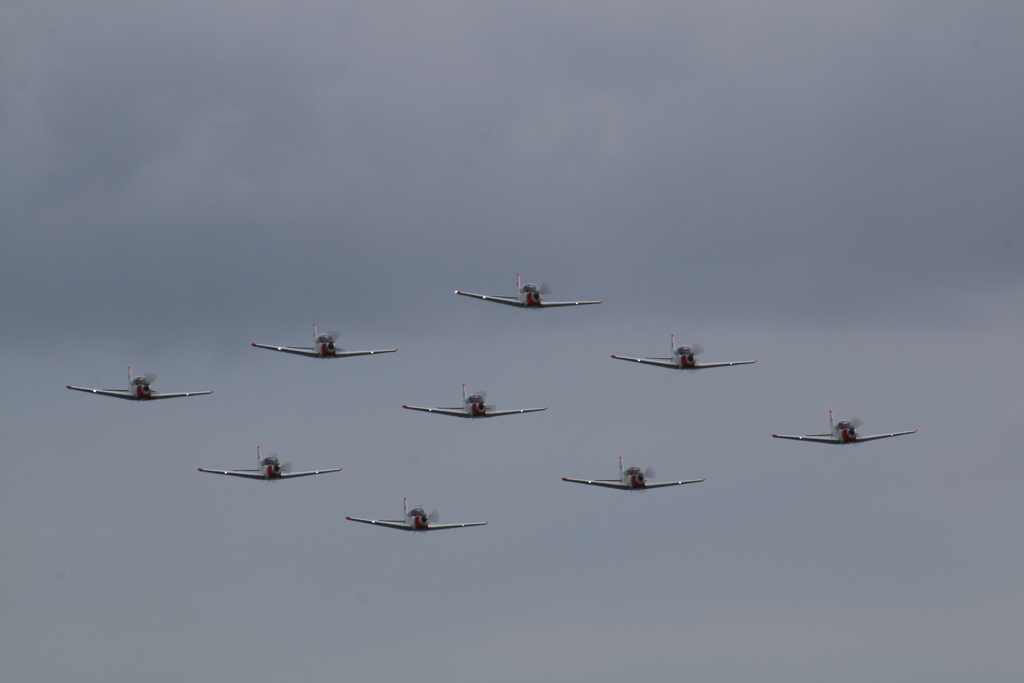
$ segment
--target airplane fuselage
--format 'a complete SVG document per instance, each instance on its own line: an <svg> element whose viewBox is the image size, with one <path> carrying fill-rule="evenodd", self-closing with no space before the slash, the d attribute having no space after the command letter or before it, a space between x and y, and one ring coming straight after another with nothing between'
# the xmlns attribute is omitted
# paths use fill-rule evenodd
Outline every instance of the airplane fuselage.
<svg viewBox="0 0 1024 683"><path fill-rule="evenodd" d="M142 378L133 378L129 391L132 397L138 400L148 400L152 398L152 390L150 384Z"/></svg>

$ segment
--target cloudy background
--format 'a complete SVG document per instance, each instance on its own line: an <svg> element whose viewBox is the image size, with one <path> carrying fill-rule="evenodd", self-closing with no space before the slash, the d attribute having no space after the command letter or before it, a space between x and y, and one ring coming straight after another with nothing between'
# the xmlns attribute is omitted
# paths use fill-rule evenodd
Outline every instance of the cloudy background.
<svg viewBox="0 0 1024 683"><path fill-rule="evenodd" d="M12 681L787 681L1003 682L1023 679L1024 453L1020 438L1024 367L1024 7L1012 1L726 2L179 2L160 7L130 2L13 2L0 4L0 372L4 476L0 481L0 678ZM512 295L515 274L552 284L555 299L605 299L601 306L530 313L453 296L453 289ZM866 433L919 428L917 435L844 449L772 440L770 434L823 432L829 410L864 418ZM683 375L611 361L608 355L666 355L670 334L706 347L705 361L759 359L756 365ZM322 363L250 348L249 343L308 344L312 323L342 331L342 347L402 349L395 355ZM635 496L562 483L560 477L612 478L619 455L668 479L708 478L706 483ZM490 521L484 528L416 536L349 523L344 516L396 517L403 497L441 513L442 521ZM257 444L304 469L344 466L342 473L270 485L198 474L196 468L251 468ZM455 405L463 381L504 408L550 406L549 412L470 423L400 410L401 404ZM65 384L121 388L128 367L158 373L158 391L216 390L212 396L139 405L66 391Z"/></svg>

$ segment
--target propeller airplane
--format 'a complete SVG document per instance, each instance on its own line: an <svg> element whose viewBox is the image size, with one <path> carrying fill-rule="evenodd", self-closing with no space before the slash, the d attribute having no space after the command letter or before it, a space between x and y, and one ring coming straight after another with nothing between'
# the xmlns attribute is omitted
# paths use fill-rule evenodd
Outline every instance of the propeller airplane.
<svg viewBox="0 0 1024 683"><path fill-rule="evenodd" d="M423 507L415 507L410 510L407 505L407 499L403 498L403 510L404 514L402 520L376 520L350 517L346 517L347 520L360 522L373 525L410 531L419 532L486 525L488 522L477 523L439 524L439 516L436 510L427 515Z"/></svg>
<svg viewBox="0 0 1024 683"><path fill-rule="evenodd" d="M465 383L462 387L463 397L463 403L461 407L441 408L431 408L403 405L403 408L413 410L465 418L483 418L533 412L545 411L548 407L538 408L498 411L493 404L485 403L486 392L476 392L467 396Z"/></svg>
<svg viewBox="0 0 1024 683"><path fill-rule="evenodd" d="M856 418L834 422L833 413L830 409L829 414L831 433L799 436L772 434L774 438L842 445L854 443L858 443L875 440L916 433L917 430L904 431L900 432L865 436L861 435L857 431L864 421Z"/></svg>
<svg viewBox="0 0 1024 683"><path fill-rule="evenodd" d="M455 294L527 309L545 308L599 304L604 301L549 302L542 298L551 292L549 285L545 283L538 285L530 283L521 284L519 272L517 276L517 296L509 296L483 295L456 290Z"/></svg>
<svg viewBox="0 0 1024 683"><path fill-rule="evenodd" d="M357 351L346 351L335 344L340 333L332 331L318 335L316 323L313 327L314 335L314 347L283 347L253 343L251 345L255 347L321 359L338 358L398 352L398 348L392 349Z"/></svg>
<svg viewBox="0 0 1024 683"><path fill-rule="evenodd" d="M292 467L290 462L281 463L276 453L265 457L261 457L260 447L257 447L257 457L258 465L257 469L236 470L226 471L198 468L199 472L213 473L250 479L270 481L308 476L339 471L343 468L330 469L317 471L291 472Z"/></svg>
<svg viewBox="0 0 1024 683"><path fill-rule="evenodd" d="M740 361L732 362L700 363L695 358L705 351L699 344L675 346L674 333L671 337L671 357L655 357L635 358L612 355L611 358L672 369L689 370L694 370L756 363L758 361Z"/></svg>
<svg viewBox="0 0 1024 683"><path fill-rule="evenodd" d="M652 483L650 480L656 476L653 470L650 466L644 472L638 466L623 467L622 456L619 457L620 475L619 479L605 480L589 480L562 478L563 481L633 491L642 491L657 488L704 482L706 479L669 482Z"/></svg>
<svg viewBox="0 0 1024 683"><path fill-rule="evenodd" d="M170 398L212 394L212 390L208 391L173 393L155 393L151 386L156 379L155 375L151 373L133 376L129 365L128 370L129 388L126 390L114 389L104 390L67 385L68 389L100 395L109 396L136 401L145 401Z"/></svg>

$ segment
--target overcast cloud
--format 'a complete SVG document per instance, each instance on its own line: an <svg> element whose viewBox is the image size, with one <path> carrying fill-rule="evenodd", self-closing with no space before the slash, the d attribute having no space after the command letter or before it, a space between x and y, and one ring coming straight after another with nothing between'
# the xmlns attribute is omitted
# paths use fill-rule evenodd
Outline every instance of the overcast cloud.
<svg viewBox="0 0 1024 683"><path fill-rule="evenodd" d="M649 2L184 2L161 6L93 1L10 2L0 7L0 337L5 476L0 489L0 679L16 681L409 680L436 681L1013 681L1024 677L1020 439L1024 274L1024 7L1015 2L709 3ZM127 367L158 373L158 391L215 389L214 395L138 406L64 390L66 384L119 388ZM671 334L706 347L705 361L758 359L758 364L686 375L614 362L608 355L664 356ZM452 290L513 295L515 275L552 285L554 299L605 299L601 306L528 313L454 296ZM844 448L771 440L770 434L823 432L829 411L862 417L869 433L919 428L918 435ZM195 469L250 467L257 444L302 468L344 467L340 474L266 485L198 474ZM306 344L313 324L341 331L344 348L401 348L397 354L322 363L250 348L249 343ZM415 536L345 522L345 515L393 518L403 498L441 512L443 521L490 521L487 527ZM454 405L464 382L504 408L550 406L549 412L469 423L400 410L401 404ZM619 455L668 479L708 478L701 484L634 495L563 484L560 477L612 478Z"/></svg>

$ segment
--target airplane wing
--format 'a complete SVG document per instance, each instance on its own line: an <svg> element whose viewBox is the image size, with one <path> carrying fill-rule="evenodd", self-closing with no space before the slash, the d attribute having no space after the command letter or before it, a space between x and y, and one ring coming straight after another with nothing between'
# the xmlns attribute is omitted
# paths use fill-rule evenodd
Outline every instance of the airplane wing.
<svg viewBox="0 0 1024 683"><path fill-rule="evenodd" d="M467 296L487 301L491 301L508 305L519 307L524 307L524 303L518 297L500 296L483 295L465 292L456 290L455 293L459 295Z"/></svg>
<svg viewBox="0 0 1024 683"><path fill-rule="evenodd" d="M283 352L319 358L319 355L313 347L282 347L252 343L251 345L255 347L273 350Z"/></svg>
<svg viewBox="0 0 1024 683"><path fill-rule="evenodd" d="M875 435L865 436L857 436L855 443L866 441L876 440L886 438L915 433L918 430L913 430L909 431L906 431L895 433Z"/></svg>
<svg viewBox="0 0 1024 683"><path fill-rule="evenodd" d="M350 351L336 352L334 356L335 358L342 357L347 357L365 355L372 355L376 354L397 352L399 350L397 349L376 350L360 351Z"/></svg>
<svg viewBox="0 0 1024 683"><path fill-rule="evenodd" d="M297 472L289 473L282 473L279 478L283 479L301 477L341 471L344 468L336 468L334 469L316 471Z"/></svg>
<svg viewBox="0 0 1024 683"><path fill-rule="evenodd" d="M755 363L758 361L752 361L726 362L708 363L697 363L694 369L700 369L718 367L722 367Z"/></svg>
<svg viewBox="0 0 1024 683"><path fill-rule="evenodd" d="M614 355L610 356L616 359L663 367L673 369L680 369L680 367L677 363L671 362L665 362L671 359L645 359L625 357Z"/></svg>
<svg viewBox="0 0 1024 683"><path fill-rule="evenodd" d="M168 398L183 397L201 395L212 394L213 390L209 391L174 393L155 393L151 394L148 400L164 399Z"/></svg>
<svg viewBox="0 0 1024 683"><path fill-rule="evenodd" d="M483 523L472 523L450 524L431 524L425 529L426 531L468 527L485 525L489 523L485 522Z"/></svg>
<svg viewBox="0 0 1024 683"><path fill-rule="evenodd" d="M543 411L547 410L547 406L543 408L509 410L489 412L481 416L470 416L473 417L491 417L505 415L535 412Z"/></svg>
<svg viewBox="0 0 1024 683"><path fill-rule="evenodd" d="M823 435L794 436L773 434L772 437L777 438L812 442L832 444L843 444L843 441L835 437Z"/></svg>
<svg viewBox="0 0 1024 683"><path fill-rule="evenodd" d="M435 413L467 418L474 417L461 408L431 408L403 405L402 407L406 409L421 411L431 413Z"/></svg>
<svg viewBox="0 0 1024 683"><path fill-rule="evenodd" d="M563 481L585 484L605 487L619 489L629 489L632 488L618 480L585 480L566 478L562 478Z"/></svg>
<svg viewBox="0 0 1024 683"><path fill-rule="evenodd" d="M646 483L644 487L647 489L681 485L685 484L705 482L705 479L701 479L699 480L695 480L672 482Z"/></svg>
<svg viewBox="0 0 1024 683"><path fill-rule="evenodd" d="M355 521L374 525L405 530L413 530L413 527L401 520L376 520L348 517L345 518L348 520Z"/></svg>
<svg viewBox="0 0 1024 683"><path fill-rule="evenodd" d="M67 385L68 390L69 389L102 395L115 397L132 400L138 399L133 394L126 390L103 390L79 387Z"/></svg>
<svg viewBox="0 0 1024 683"><path fill-rule="evenodd" d="M198 468L199 472L214 473L224 475L253 479L266 480L266 478L263 473L258 470L242 470L226 471Z"/></svg>
<svg viewBox="0 0 1024 683"><path fill-rule="evenodd" d="M603 303L603 301L588 301L566 302L550 302L542 300L539 305L542 308L586 305L599 304Z"/></svg>

